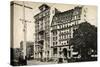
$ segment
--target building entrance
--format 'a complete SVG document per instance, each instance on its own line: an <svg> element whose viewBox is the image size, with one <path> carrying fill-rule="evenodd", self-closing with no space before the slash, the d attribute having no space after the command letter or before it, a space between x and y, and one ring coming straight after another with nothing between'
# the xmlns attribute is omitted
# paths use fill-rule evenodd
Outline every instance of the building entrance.
<svg viewBox="0 0 100 67"><path fill-rule="evenodd" d="M68 58L67 57L67 49L65 48L64 47L63 52L64 57Z"/></svg>

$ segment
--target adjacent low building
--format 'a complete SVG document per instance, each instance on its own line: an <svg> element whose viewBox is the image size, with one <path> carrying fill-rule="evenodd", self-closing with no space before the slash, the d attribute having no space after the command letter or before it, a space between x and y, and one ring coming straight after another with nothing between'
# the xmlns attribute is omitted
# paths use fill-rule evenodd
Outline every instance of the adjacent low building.
<svg viewBox="0 0 100 67"><path fill-rule="evenodd" d="M34 42L28 41L26 43L26 53L27 59L30 59L28 60L33 59L34 59ZM23 50L23 41L21 41L20 44L20 49Z"/></svg>

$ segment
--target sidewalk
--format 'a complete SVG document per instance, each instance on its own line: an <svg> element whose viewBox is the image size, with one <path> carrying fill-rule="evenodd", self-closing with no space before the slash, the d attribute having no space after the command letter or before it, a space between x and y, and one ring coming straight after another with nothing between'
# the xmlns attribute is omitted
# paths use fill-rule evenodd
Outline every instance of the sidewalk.
<svg viewBox="0 0 100 67"><path fill-rule="evenodd" d="M43 62L35 60L31 60L27 61L27 64L30 65L39 65L50 64L56 64L56 62Z"/></svg>

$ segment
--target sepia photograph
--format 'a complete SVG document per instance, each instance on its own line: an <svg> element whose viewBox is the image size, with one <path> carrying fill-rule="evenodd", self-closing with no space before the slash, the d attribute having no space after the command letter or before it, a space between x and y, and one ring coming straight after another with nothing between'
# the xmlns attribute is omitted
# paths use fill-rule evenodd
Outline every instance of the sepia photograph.
<svg viewBox="0 0 100 67"><path fill-rule="evenodd" d="M89 5L73 4L69 4L51 3L42 2L24 1L11 1L10 4L10 12L11 26L10 31L11 29L11 37L10 56L11 56L10 60L10 64L14 66L32 65L36 65L55 64L69 63L86 62L96 61L98 60L97 37L97 6L93 5Z"/></svg>

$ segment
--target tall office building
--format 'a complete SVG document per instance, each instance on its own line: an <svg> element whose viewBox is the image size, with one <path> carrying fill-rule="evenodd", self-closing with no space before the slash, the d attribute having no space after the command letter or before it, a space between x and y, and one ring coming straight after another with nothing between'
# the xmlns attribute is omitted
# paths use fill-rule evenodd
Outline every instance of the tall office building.
<svg viewBox="0 0 100 67"><path fill-rule="evenodd" d="M39 13L34 16L35 22L35 57L36 59L40 59L41 57L41 59L46 61L48 59L51 57L51 51L49 50L51 50L50 46L51 48L50 44L51 46L50 42L51 44L50 40L51 41L50 39L51 35L50 37L51 32L51 30L50 32L52 18L56 10L57 13L57 10L52 8L45 4L42 4L39 8L40 12L41 13Z"/></svg>

